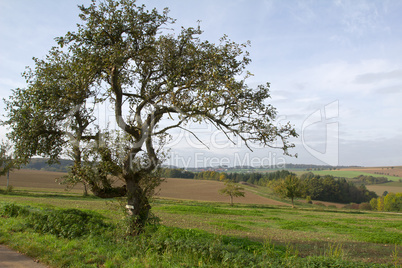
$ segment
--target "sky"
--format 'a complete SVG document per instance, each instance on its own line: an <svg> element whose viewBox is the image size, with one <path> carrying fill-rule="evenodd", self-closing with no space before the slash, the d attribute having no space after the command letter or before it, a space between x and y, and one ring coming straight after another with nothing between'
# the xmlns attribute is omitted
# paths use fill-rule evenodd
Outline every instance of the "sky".
<svg viewBox="0 0 402 268"><path fill-rule="evenodd" d="M284 156L280 150L252 146L252 152L240 142L234 144L226 141L221 134L208 125L188 126L199 133L208 148L199 143L187 132L175 132L169 145L169 164L185 167L193 166L240 165L262 165L291 163L300 164L378 166L391 166L402 165L402 15L402 1L396 0L341 0L327 1L233 0L229 1L219 0L188 1L180 0L151 0L137 2L144 3L150 9L156 7L159 11L168 6L172 18L176 19L175 29L200 25L203 32L201 39L216 43L224 34L237 43L252 42L248 49L252 61L247 69L254 75L247 82L252 87L269 82L271 87L271 104L278 109L277 125L291 122L300 136L292 140L296 146L290 153L299 154L297 158ZM55 43L54 38L75 30L79 12L77 4L89 5L90 1L64 0L16 0L12 1L0 0L0 99L8 98L14 88L26 86L21 74L27 66L33 66L32 57L43 58ZM0 101L0 119L5 119L4 103ZM0 126L0 139L4 139L7 129Z"/></svg>

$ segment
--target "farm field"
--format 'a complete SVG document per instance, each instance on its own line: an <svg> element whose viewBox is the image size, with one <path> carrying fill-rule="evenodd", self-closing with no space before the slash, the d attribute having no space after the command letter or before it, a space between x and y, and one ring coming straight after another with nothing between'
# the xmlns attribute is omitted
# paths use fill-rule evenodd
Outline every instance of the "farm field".
<svg viewBox="0 0 402 268"><path fill-rule="evenodd" d="M210 234L245 239L259 243L264 243L276 248L291 252L298 257L335 255L339 258L352 261L362 261L368 263L393 263L395 258L402 256L402 218L400 213L386 213L354 211L310 205L299 203L296 209L289 208L288 201L280 201L262 197L267 195L267 191L262 187L247 187L246 198L234 198L237 204L233 207L229 207L227 198L218 194L218 189L224 185L220 182L177 179L170 179L161 186L159 194L154 200L152 204L154 214L161 219L161 224L167 228L180 228L180 230L201 230ZM0 194L0 202L13 202L24 205L37 206L47 208L62 208L89 209L103 215L112 222L117 222L122 216L117 203L111 200L106 201L98 198L81 196L82 190L77 188L75 192L65 192L63 187L54 182L54 176L61 175L40 171L34 172L21 170L10 176L16 185L24 185L19 187L15 186L15 191L9 194ZM0 243L8 243L22 251L34 255L38 246L26 245L17 239L19 234L13 231L14 235L18 241L14 241L11 237L5 238L0 231ZM32 177L43 175L41 185L33 184ZM78 254L76 246L70 254ZM17 184L17 177L22 181ZM5 221L0 218L0 224ZM28 235L22 232L21 236Z"/></svg>
<svg viewBox="0 0 402 268"><path fill-rule="evenodd" d="M341 171L343 170L348 171L352 171L363 172L378 175L384 175L388 176L399 177L402 179L402 166L396 166L394 167L371 167L355 168L341 169Z"/></svg>
<svg viewBox="0 0 402 268"><path fill-rule="evenodd" d="M331 170L312 170L311 172L317 175L321 175L322 176L327 175L331 175L335 177L339 177L350 178L358 177L360 175L379 177L385 177L392 181L399 181L402 177L394 176L395 175L399 174L399 171L395 171L395 173L390 172L383 172L386 174L378 174L374 173L376 169L351 169L347 168L349 169ZM293 172L300 176L302 174L307 172L309 171L297 171ZM387 175L388 173L393 175Z"/></svg>
<svg viewBox="0 0 402 268"><path fill-rule="evenodd" d="M221 195L217 192L225 186L222 182L201 180L179 179L174 179L170 178L161 184L161 187L156 191L158 197L165 198L202 201L221 202L228 202L229 198L225 196ZM65 186L58 183L55 180L60 177L65 175L65 173L31 170L16 170L10 174L10 184L17 190L21 190L37 192L52 192L61 193L65 192ZM288 206L290 204L263 197L253 192L253 187L247 187L245 198L235 198L234 203L238 202L244 204L256 204L277 205ZM74 187L69 193L77 195L83 193L83 186L79 184ZM0 177L0 187L6 187L6 177Z"/></svg>
<svg viewBox="0 0 402 268"><path fill-rule="evenodd" d="M25 169L21 169L10 172L9 180L9 184L15 188L22 189L35 189L35 191L45 191L62 192L65 190L65 186L58 183L56 179L65 175L67 173L36 170ZM76 185L71 192L74 193L82 193L84 189L82 185ZM7 182L5 175L0 178L0 187L5 187Z"/></svg>

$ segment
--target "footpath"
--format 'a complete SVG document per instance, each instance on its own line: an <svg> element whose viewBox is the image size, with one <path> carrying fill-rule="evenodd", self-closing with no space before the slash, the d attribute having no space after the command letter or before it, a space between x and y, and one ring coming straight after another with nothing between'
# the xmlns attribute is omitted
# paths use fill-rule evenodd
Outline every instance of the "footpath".
<svg viewBox="0 0 402 268"><path fill-rule="evenodd" d="M44 268L48 267L36 262L30 258L13 250L10 249L3 245L0 245L0 268Z"/></svg>

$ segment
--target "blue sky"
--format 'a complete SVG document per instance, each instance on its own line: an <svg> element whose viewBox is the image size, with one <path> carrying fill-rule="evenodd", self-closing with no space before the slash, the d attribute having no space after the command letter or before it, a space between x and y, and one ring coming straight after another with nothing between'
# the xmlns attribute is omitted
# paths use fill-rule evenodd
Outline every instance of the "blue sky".
<svg viewBox="0 0 402 268"><path fill-rule="evenodd" d="M292 152L299 154L298 158L284 157L279 150L256 149L250 152L241 144L233 145L226 143L219 134L209 135L214 131L207 126L200 130L210 149L195 145L191 138L182 133L173 138L171 156L183 165L208 164L261 163L276 162L374 166L391 165L402 165L402 46L402 1L393 0L313 1L213 0L194 1L174 0L164 1L152 0L142 1L149 9L169 7L171 17L177 19L175 28L196 26L199 19L204 33L201 37L215 43L225 33L234 41L241 43L251 40L250 54L252 61L248 69L255 75L247 81L250 86L271 82L271 102L278 110L278 123L291 122L301 136L294 140L296 147ZM25 82L20 75L27 66L33 66L32 57L43 58L54 43L53 38L75 30L75 24L79 21L77 4L87 4L91 1L60 0L12 1L0 0L0 98L7 98L11 93L11 88L24 87ZM0 103L0 114L4 114L4 104ZM6 129L1 128L0 138L4 137Z"/></svg>

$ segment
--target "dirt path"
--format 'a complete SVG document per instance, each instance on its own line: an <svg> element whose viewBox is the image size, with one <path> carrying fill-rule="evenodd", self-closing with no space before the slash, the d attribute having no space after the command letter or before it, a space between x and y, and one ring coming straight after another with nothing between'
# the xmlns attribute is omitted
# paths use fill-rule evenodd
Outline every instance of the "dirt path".
<svg viewBox="0 0 402 268"><path fill-rule="evenodd" d="M0 267L3 268L44 268L48 267L36 262L28 257L10 249L3 245L0 245Z"/></svg>

